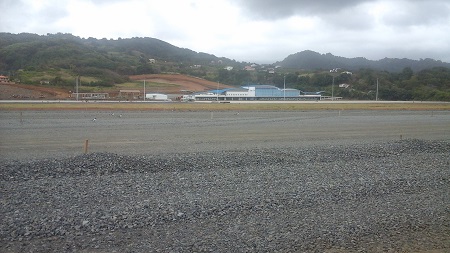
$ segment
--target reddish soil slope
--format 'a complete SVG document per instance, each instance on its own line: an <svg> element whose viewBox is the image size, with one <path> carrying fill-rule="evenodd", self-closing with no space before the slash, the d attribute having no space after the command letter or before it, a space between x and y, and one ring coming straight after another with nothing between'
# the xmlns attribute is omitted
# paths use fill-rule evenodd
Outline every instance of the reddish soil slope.
<svg viewBox="0 0 450 253"><path fill-rule="evenodd" d="M68 92L62 89L45 87L32 85L28 85L12 83L0 83L0 99L4 100L11 99L67 99L70 95Z"/></svg>
<svg viewBox="0 0 450 253"><path fill-rule="evenodd" d="M184 91L194 91L192 92L202 91L220 88L221 89L225 88L229 88L232 86L221 84L216 83L218 82L213 82L203 79L195 77L178 74L151 74L147 75L142 75L130 76L130 80L145 80L149 82L153 82L162 84L166 83L169 86L158 88L159 92L170 94L178 94Z"/></svg>
<svg viewBox="0 0 450 253"><path fill-rule="evenodd" d="M220 88L220 89L232 87L231 86L222 84L195 77L178 74L150 74L148 75L140 75L130 76L130 80L145 80L150 83L153 82L159 84L158 88L158 92L169 94L178 94L191 91L192 92L202 91ZM4 100L11 99L66 99L70 97L70 93L65 90L56 88L10 83L0 83L0 99ZM117 93L118 91L111 90L110 93ZM163 85L167 83L167 87Z"/></svg>

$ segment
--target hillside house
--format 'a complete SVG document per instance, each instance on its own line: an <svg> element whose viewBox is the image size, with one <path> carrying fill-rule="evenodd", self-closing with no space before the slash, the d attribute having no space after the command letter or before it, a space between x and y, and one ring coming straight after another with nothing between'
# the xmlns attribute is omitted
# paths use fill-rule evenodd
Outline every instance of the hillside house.
<svg viewBox="0 0 450 253"><path fill-rule="evenodd" d="M0 83L4 83L9 82L9 78L6 76L0 75Z"/></svg>
<svg viewBox="0 0 450 253"><path fill-rule="evenodd" d="M124 98L128 100L140 99L140 90L121 90L120 89L118 98Z"/></svg>

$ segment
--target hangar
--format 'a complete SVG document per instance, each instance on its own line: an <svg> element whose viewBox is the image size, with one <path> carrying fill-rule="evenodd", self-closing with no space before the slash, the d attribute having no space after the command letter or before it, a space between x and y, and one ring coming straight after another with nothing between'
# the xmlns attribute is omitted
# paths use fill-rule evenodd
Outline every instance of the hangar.
<svg viewBox="0 0 450 253"><path fill-rule="evenodd" d="M192 99L198 101L266 101L271 100L276 101L291 100L289 101L298 100L323 100L322 92L309 93L303 92L297 89L281 89L275 86L271 85L247 85L239 88L222 89L212 90L205 92L198 93L191 95Z"/></svg>

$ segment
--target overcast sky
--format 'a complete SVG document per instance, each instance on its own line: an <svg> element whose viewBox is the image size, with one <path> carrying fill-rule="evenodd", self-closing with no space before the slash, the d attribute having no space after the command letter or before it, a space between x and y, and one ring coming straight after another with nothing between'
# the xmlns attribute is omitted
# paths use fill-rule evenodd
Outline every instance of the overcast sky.
<svg viewBox="0 0 450 253"><path fill-rule="evenodd" d="M305 50L311 50L321 53L331 53L338 56L349 57L364 57L375 61L384 57L417 59L430 58L450 62L450 0L241 0L0 0L0 32L20 33L25 32L41 34L62 32L85 38L91 37L112 39L138 37L151 37L163 40L176 46L242 61L262 63L271 63L282 60L291 54Z"/></svg>

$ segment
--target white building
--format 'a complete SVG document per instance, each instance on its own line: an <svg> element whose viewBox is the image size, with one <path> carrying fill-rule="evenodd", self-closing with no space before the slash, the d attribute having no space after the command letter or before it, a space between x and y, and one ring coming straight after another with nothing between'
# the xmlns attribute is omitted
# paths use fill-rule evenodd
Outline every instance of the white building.
<svg viewBox="0 0 450 253"><path fill-rule="evenodd" d="M282 100L321 100L322 96L320 92L312 94L308 94L299 90L295 89L281 89L276 87L272 85L251 85L247 86L243 86L240 88L235 88L220 90L216 90L194 94L193 97L196 101L225 101L242 100L246 101L267 100L275 100L273 101Z"/></svg>
<svg viewBox="0 0 450 253"><path fill-rule="evenodd" d="M159 100L163 101L168 100L168 95L155 93L150 94L148 92L145 96L146 99L151 100Z"/></svg>
<svg viewBox="0 0 450 253"><path fill-rule="evenodd" d="M226 90L224 93L225 96L230 97L255 97L255 87L248 87L248 89L246 88L238 88Z"/></svg>

